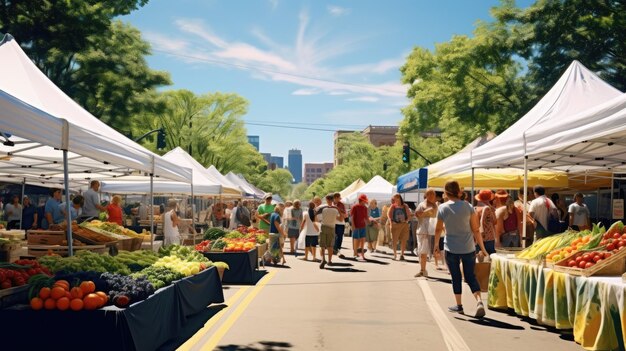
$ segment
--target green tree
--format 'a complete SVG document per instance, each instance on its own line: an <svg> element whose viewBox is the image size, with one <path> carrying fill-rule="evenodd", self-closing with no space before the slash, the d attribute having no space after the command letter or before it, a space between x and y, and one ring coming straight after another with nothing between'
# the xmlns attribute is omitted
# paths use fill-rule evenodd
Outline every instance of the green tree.
<svg viewBox="0 0 626 351"><path fill-rule="evenodd" d="M412 99L410 104L403 109L404 119L400 125L400 137L405 140L434 162L457 151L476 137L490 131L498 133L504 130L520 116L520 111L527 109L528 95L525 83L521 77L522 67L511 55L508 29L500 24L479 23L473 37L463 36L455 36L448 42L437 44L434 51L418 47L414 49L401 69L403 83L410 85L408 96ZM440 138L422 138L420 134L438 129L441 133Z"/></svg>
<svg viewBox="0 0 626 351"><path fill-rule="evenodd" d="M163 127L166 133L166 147L163 152L179 147L187 151L199 162L205 166L213 165L223 174L230 172L241 173L255 185L259 180L249 176L261 173L264 162L263 157L247 142L246 131L241 117L247 112L247 100L235 94L211 93L203 95L197 95L187 90L178 90L164 92L161 97L166 107L165 112L158 115L144 113L136 116L134 120L134 133L140 135L148 131ZM154 138L146 140L146 146L155 150Z"/></svg>
<svg viewBox="0 0 626 351"><path fill-rule="evenodd" d="M291 188L291 182L293 178L292 174L286 169L282 169L278 168L280 169L266 171L262 176L258 183L258 187L268 192L279 194L283 199L287 199L288 195L290 194Z"/></svg>
<svg viewBox="0 0 626 351"><path fill-rule="evenodd" d="M74 98L97 117L104 119L115 127L121 127L125 117L144 107L158 109L147 96L141 96L142 93L157 86L170 83L167 74L148 70L142 56L148 54L148 45L140 39L139 32L119 23L112 25L112 19L118 16L125 15L146 4L148 0L113 0L109 1L83 0L54 1L50 0L24 0L16 1L0 0L0 32L11 33L36 65L58 86L70 96Z"/></svg>
<svg viewBox="0 0 626 351"><path fill-rule="evenodd" d="M306 198L305 195L306 190L308 189L308 185L307 184L303 182L304 183L299 183L292 186L291 192L288 198L293 200L297 199L304 200L308 200L311 198Z"/></svg>
<svg viewBox="0 0 626 351"><path fill-rule="evenodd" d="M76 83L66 89L66 93L71 96L87 110L118 130L128 129L130 116L142 113L149 113L157 115L163 113L165 105L155 92L155 87L171 84L169 74L165 72L150 70L144 57L150 54L150 45L141 39L141 33L136 28L118 21L114 21L104 34L92 37L93 45L86 50L75 55L75 62L80 69L75 70L72 79Z"/></svg>
<svg viewBox="0 0 626 351"><path fill-rule="evenodd" d="M610 0L589 1L585 0L540 0L525 9L517 8L513 0L504 0L501 5L493 10L493 14L500 24L508 26L512 35L511 40L513 52L528 61L528 76L536 96L542 96L557 80L574 59L578 60L591 70L598 73L600 77L621 91L626 91L626 2Z"/></svg>

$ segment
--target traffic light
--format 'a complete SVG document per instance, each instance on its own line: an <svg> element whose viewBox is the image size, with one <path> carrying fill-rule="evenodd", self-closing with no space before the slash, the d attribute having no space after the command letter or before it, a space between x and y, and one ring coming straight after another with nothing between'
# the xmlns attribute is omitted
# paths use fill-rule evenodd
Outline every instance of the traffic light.
<svg viewBox="0 0 626 351"><path fill-rule="evenodd" d="M409 163L410 161L410 144L407 142L405 142L403 146L403 148L402 161L405 163Z"/></svg>
<svg viewBox="0 0 626 351"><path fill-rule="evenodd" d="M165 136L166 138L165 132L163 128L160 128L157 134L157 149L163 149L166 147L166 143Z"/></svg>

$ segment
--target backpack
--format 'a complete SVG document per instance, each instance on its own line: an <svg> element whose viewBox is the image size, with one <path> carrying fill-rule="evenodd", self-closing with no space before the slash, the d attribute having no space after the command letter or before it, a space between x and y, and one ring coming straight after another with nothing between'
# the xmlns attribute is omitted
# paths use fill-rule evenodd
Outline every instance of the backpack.
<svg viewBox="0 0 626 351"><path fill-rule="evenodd" d="M242 207L237 207L236 216L237 220L243 225L247 227L251 225L250 217L250 213L248 209L246 207L240 206Z"/></svg>

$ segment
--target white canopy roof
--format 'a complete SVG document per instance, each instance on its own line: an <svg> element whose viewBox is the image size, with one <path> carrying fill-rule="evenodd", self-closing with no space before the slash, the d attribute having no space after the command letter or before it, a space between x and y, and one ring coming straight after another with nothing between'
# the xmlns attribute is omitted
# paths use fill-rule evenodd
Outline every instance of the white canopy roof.
<svg viewBox="0 0 626 351"><path fill-rule="evenodd" d="M467 169L472 167L477 168L504 167L519 166L519 162L512 162L524 158L524 135L530 132L545 136L571 129L572 117L584 111L620 96L621 92L605 82L577 61L574 61L559 80L537 104L514 124L495 138L483 146L474 149L471 155L471 166L463 165ZM553 148L548 141L541 141L546 147ZM578 134L578 138L586 138L585 134ZM552 129L556 126L560 126L561 130ZM613 126L606 125L607 130ZM583 133L582 129L576 132ZM568 137L574 137L571 133Z"/></svg>
<svg viewBox="0 0 626 351"><path fill-rule="evenodd" d="M245 196L260 199L264 196L265 192L259 189L252 184L247 181L241 174L234 174L233 172L229 172L229 173L225 175L227 179L234 183L238 185L243 189Z"/></svg>
<svg viewBox="0 0 626 351"><path fill-rule="evenodd" d="M182 167L186 167L191 169L193 174L194 186L197 184L205 184L218 185L220 189L217 194L227 196L241 196L241 190L233 186L230 181L223 182L217 177L212 174L202 165L183 149L177 146L175 149L171 150L164 155L163 158Z"/></svg>
<svg viewBox="0 0 626 351"><path fill-rule="evenodd" d="M523 136L526 143L526 153L528 157L528 169L549 168L561 169L570 172L577 172L591 170L606 170L613 171L626 168L626 93L611 100L593 107L564 119L556 119L542 122L535 128L525 131ZM517 166L523 165L523 157L513 157L509 162Z"/></svg>
<svg viewBox="0 0 626 351"><path fill-rule="evenodd" d="M344 198L354 192L363 187L366 184L360 177L341 191L340 192L342 198Z"/></svg>
<svg viewBox="0 0 626 351"><path fill-rule="evenodd" d="M205 169L211 177L218 180L221 185L228 188L234 189L238 190L238 194L246 193L245 192L242 187L235 183L229 180L227 177L220 173L214 165L212 165Z"/></svg>
<svg viewBox="0 0 626 351"><path fill-rule="evenodd" d="M136 170L154 174L155 176L185 182L191 182L191 174L189 170L170 163L119 133L86 111L54 85L32 62L11 36L7 35L0 44L0 131L11 135L9 139L14 145L8 143L0 144L0 174L24 175L37 175L44 179L48 177L62 178L63 172L62 154L59 150L69 150L69 164L70 178L74 179L119 177L130 174ZM0 141L6 141L3 136Z"/></svg>
<svg viewBox="0 0 626 351"><path fill-rule="evenodd" d="M362 194L366 194L369 200L375 199L379 202L389 202L391 197L393 194L393 185L379 175L376 175L365 185L354 192L346 196L344 200L346 204L355 204L358 200L358 196Z"/></svg>

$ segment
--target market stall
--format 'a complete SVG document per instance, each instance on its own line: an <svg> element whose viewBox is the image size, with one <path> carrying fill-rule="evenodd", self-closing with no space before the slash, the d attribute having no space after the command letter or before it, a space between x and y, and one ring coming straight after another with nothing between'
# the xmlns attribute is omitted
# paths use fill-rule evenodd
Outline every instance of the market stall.
<svg viewBox="0 0 626 351"><path fill-rule="evenodd" d="M255 246L252 250L243 252L204 252L203 255L212 261L220 261L228 264L229 269L225 271L222 280L223 283L234 284L254 284L256 280L255 273L258 266L258 250Z"/></svg>
<svg viewBox="0 0 626 351"><path fill-rule="evenodd" d="M355 204L359 195L366 194L369 199L376 199L377 201L382 203L389 202L391 198L393 189L393 185L379 175L376 175L367 183L362 187L345 196L344 200L346 204Z"/></svg>
<svg viewBox="0 0 626 351"><path fill-rule="evenodd" d="M27 305L17 305L0 311L0 327L5 335L24 335L24 326L31 325L35 319L40 327L37 328L37 337L25 338L7 338L2 347L18 349L48 348L61 335L72 336L68 341L74 345L82 345L91 350L154 350L176 336L185 326L190 317L205 309L210 304L223 302L224 298L221 284L216 269L212 267L200 273L185 278L159 290L148 298L123 309L111 306L92 311L34 311Z"/></svg>
<svg viewBox="0 0 626 351"><path fill-rule="evenodd" d="M623 350L626 331L626 286L620 277L591 277L575 276L538 265L494 254L492 258L488 300L488 307L498 309L511 309L518 315L535 319L538 323L560 329L573 329L574 340L588 350Z"/></svg>

